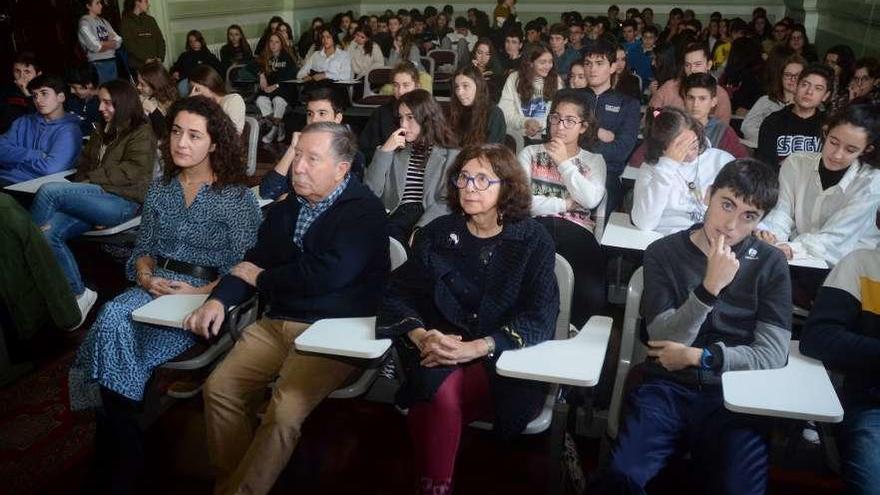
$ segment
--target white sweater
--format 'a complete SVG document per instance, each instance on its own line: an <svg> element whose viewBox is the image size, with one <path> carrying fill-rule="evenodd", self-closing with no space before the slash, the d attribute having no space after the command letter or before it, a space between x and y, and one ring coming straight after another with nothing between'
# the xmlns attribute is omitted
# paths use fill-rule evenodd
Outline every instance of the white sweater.
<svg viewBox="0 0 880 495"><path fill-rule="evenodd" d="M642 166L635 184L632 213L632 222L641 230L652 230L665 235L683 230L696 223L702 222L706 207L704 200L706 192L723 166L735 158L724 150L708 148L692 162L680 163L662 156L656 164L646 164ZM697 187L693 190L689 189L688 182L694 182Z"/></svg>
<svg viewBox="0 0 880 495"><path fill-rule="evenodd" d="M109 22L101 17L95 17L88 15L84 15L79 19L78 39L87 56L89 62L111 59L115 57L115 50L100 51L102 41L111 41L115 42L115 48L118 49L122 46L122 38L113 29Z"/></svg>
<svg viewBox="0 0 880 495"><path fill-rule="evenodd" d="M745 139L756 146L757 146L760 128L764 120L768 115L784 108L785 104L771 100L768 95L764 95L756 101L745 117L741 125L741 131Z"/></svg>
<svg viewBox="0 0 880 495"><path fill-rule="evenodd" d="M518 160L529 178L533 194L531 212L532 216L556 216L574 222L591 230L593 226L590 211L599 206L605 194L606 165L603 156L581 149L577 155L556 165L546 151L543 144L524 147L518 155ZM580 207L567 211L565 202L569 197Z"/></svg>
<svg viewBox="0 0 880 495"><path fill-rule="evenodd" d="M513 72L508 77L503 88L498 106L503 112L508 130L516 131L524 135L524 127L526 120L534 118L541 124L542 131L546 126L546 116L549 111L551 101L543 101L543 113L534 117L527 117L523 111L522 102L516 89L516 85L518 80L519 72ZM534 100L540 107L540 103L536 101L543 93L544 82L543 78L536 78L533 87L533 96ZM562 90L563 86L562 80L558 78L558 88Z"/></svg>
<svg viewBox="0 0 880 495"><path fill-rule="evenodd" d="M364 50L363 46L353 43L348 48L351 58L352 74L354 78L359 78L367 75L370 70L374 68L384 67L384 57L381 48L377 43L373 43L371 54L367 55Z"/></svg>
<svg viewBox="0 0 880 495"><path fill-rule="evenodd" d="M880 171L858 162L852 164L838 184L823 191L819 174L820 153L800 152L791 155L782 163L779 176L780 182L779 199L777 205L764 220L763 226L774 234L781 243L789 240L795 253L804 252L810 256L823 259L830 264L835 264L844 256L854 250L862 248L875 248L880 240L880 233L875 226L875 213L880 203Z"/></svg>

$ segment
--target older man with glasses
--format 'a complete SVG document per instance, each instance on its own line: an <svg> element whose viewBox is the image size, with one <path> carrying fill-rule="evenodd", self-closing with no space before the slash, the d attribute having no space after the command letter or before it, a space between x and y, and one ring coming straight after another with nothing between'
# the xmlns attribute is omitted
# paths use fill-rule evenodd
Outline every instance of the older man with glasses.
<svg viewBox="0 0 880 495"><path fill-rule="evenodd" d="M388 239L385 235L385 211L380 201L348 172L357 149L356 139L349 129L339 123L323 122L307 125L299 136L291 169L293 194L271 208L261 228L256 245L247 252L243 261L222 278L203 306L187 317L185 327L206 337L216 335L230 306L239 304L258 291L268 308L265 316L246 328L229 354L210 376L204 390L208 452L218 472L215 494L245 493L262 494L269 492L294 450L301 433L301 425L314 408L359 369L353 365L327 357L298 354L292 342L315 321L327 318L370 316L376 314L389 269ZM255 432L248 398L264 389L279 376L266 413Z"/></svg>

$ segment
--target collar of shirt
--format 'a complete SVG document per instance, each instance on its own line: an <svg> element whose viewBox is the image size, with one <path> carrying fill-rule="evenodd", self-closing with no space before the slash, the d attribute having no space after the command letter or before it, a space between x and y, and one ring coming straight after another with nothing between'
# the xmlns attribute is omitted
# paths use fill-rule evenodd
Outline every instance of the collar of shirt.
<svg viewBox="0 0 880 495"><path fill-rule="evenodd" d="M350 180L351 175L349 173L342 182L324 199L312 205L304 198L297 196L297 200L301 206L295 227L293 239L294 243L302 250L302 240L305 234L314 221L322 214L331 207L334 202L340 197L347 186Z"/></svg>

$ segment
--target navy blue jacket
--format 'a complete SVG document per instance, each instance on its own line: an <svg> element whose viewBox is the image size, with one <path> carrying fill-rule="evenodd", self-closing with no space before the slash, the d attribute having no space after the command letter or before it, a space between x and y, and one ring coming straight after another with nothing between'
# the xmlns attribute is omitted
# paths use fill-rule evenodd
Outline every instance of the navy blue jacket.
<svg viewBox="0 0 880 495"><path fill-rule="evenodd" d="M294 194L271 206L260 228L256 245L246 253L244 259L264 269L257 279L257 288L263 301L268 303L267 317L306 322L329 318L371 316L376 314L390 267L388 238L385 233L387 216L381 203L369 189L358 181L351 180L339 198L310 227L304 236L302 250L293 243L293 234L301 206ZM227 306L240 303L252 295L255 289L237 277L226 275L210 295Z"/></svg>
<svg viewBox="0 0 880 495"><path fill-rule="evenodd" d="M628 158L637 143L640 121L640 107L639 102L631 97L625 95L612 88L597 96L590 88L573 90L585 100L589 109L593 111L600 127L614 133L616 139L609 143L597 142L590 151L601 154L605 160L608 174L618 176L623 172Z"/></svg>
<svg viewBox="0 0 880 495"><path fill-rule="evenodd" d="M395 272L379 311L376 332L378 337L393 338L404 368L405 382L398 395L398 401L406 407L414 401L429 401L456 366L427 368L420 365L419 352L407 336L407 332L420 327L467 336L466 341L491 335L496 343L496 358L505 350L519 348L552 339L559 307L559 296L554 272L555 258L554 244L545 228L531 218L505 224L499 244L489 265L478 315L469 313L454 295L461 290L453 288L467 277L460 272L468 266L465 258L475 253L464 252L458 240L467 229L464 215L452 214L438 218L419 231L411 259ZM489 372L495 409L495 429L503 436L515 435L521 432L543 404L547 388L539 383L500 377L494 373L495 360L483 359Z"/></svg>

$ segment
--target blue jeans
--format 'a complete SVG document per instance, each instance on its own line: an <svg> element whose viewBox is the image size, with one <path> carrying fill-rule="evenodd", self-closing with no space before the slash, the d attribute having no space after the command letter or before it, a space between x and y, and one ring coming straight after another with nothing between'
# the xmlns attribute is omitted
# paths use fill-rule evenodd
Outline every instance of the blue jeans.
<svg viewBox="0 0 880 495"><path fill-rule="evenodd" d="M70 284L74 295L81 295L85 288L74 256L66 244L67 240L78 236L98 226L111 227L129 220L137 214L140 204L106 192L99 185L61 182L54 182L43 185L38 191L31 207L31 217L34 222L43 232Z"/></svg>
<svg viewBox="0 0 880 495"><path fill-rule="evenodd" d="M117 79L118 77L116 62L116 58L95 61L91 63L96 70L100 84Z"/></svg>
<svg viewBox="0 0 880 495"><path fill-rule="evenodd" d="M635 389L629 396L628 410L612 456L610 473L599 493L645 494L644 487L668 462L670 458L687 450L691 451L693 462L705 485L701 487L701 493L730 494L765 494L768 478L768 448L766 438L770 423L759 418L731 412L725 409L721 387L705 387L701 390L689 388L665 379L651 379Z"/></svg>
<svg viewBox="0 0 880 495"><path fill-rule="evenodd" d="M880 494L880 407L855 405L846 407L845 418L842 427L841 442L844 480L847 486L847 494L876 495Z"/></svg>

